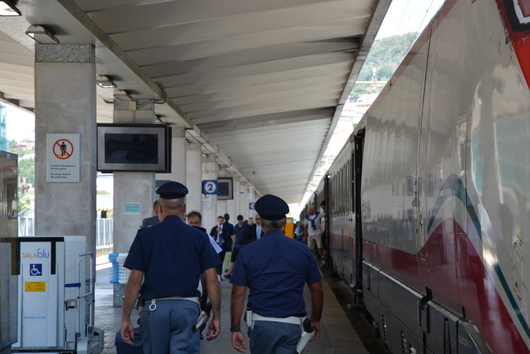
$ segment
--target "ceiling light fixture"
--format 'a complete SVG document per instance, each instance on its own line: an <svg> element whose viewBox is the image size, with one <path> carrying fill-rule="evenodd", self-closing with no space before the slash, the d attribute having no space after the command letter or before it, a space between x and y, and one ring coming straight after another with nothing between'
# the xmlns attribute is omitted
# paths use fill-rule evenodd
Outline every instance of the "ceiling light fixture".
<svg viewBox="0 0 530 354"><path fill-rule="evenodd" d="M59 40L48 30L42 26L40 25L33 25L29 27L28 28L25 33L30 37L40 44L58 44Z"/></svg>
<svg viewBox="0 0 530 354"><path fill-rule="evenodd" d="M22 15L20 11L16 6L18 2L18 0L0 0L0 16L20 16Z"/></svg>
<svg viewBox="0 0 530 354"><path fill-rule="evenodd" d="M117 86L112 79L107 76L103 75L98 75L96 79L96 84L102 88L117 88Z"/></svg>

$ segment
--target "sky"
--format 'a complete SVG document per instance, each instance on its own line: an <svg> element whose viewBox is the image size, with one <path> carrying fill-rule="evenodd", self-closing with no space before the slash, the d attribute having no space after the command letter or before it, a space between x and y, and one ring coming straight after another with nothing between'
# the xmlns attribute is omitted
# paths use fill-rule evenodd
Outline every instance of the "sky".
<svg viewBox="0 0 530 354"><path fill-rule="evenodd" d="M18 142L26 138L30 137L34 137L35 121L34 114L25 111L10 105L5 104L7 108L6 121L6 134L8 141L14 140Z"/></svg>
<svg viewBox="0 0 530 354"><path fill-rule="evenodd" d="M443 4L445 0L393 0L389 8L377 35L376 39L381 39L395 35L399 35L412 32L421 32Z"/></svg>

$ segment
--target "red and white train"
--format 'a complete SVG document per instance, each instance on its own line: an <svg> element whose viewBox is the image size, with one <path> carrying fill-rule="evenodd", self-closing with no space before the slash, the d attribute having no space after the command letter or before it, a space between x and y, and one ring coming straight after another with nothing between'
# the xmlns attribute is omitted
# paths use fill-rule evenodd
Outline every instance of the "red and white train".
<svg viewBox="0 0 530 354"><path fill-rule="evenodd" d="M419 38L392 78L359 124L319 186L313 203L318 206L322 200L326 200L328 249L333 268L352 289L378 324L382 336L393 353L530 353L530 51L530 0L447 0Z"/></svg>

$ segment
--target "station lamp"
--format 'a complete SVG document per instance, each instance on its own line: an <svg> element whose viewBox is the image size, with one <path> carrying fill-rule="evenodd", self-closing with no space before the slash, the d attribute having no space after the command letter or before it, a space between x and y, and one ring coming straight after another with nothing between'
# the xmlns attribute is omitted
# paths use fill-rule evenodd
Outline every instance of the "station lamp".
<svg viewBox="0 0 530 354"><path fill-rule="evenodd" d="M96 82L99 87L104 88L117 88L117 86L111 78L107 76L103 75L98 75L96 79Z"/></svg>
<svg viewBox="0 0 530 354"><path fill-rule="evenodd" d="M28 28L25 33L30 37L40 44L58 44L59 40L48 30L42 26L40 25L33 25L29 27Z"/></svg>
<svg viewBox="0 0 530 354"><path fill-rule="evenodd" d="M0 0L0 16L20 16L22 15L20 11L16 6L18 2L18 0Z"/></svg>

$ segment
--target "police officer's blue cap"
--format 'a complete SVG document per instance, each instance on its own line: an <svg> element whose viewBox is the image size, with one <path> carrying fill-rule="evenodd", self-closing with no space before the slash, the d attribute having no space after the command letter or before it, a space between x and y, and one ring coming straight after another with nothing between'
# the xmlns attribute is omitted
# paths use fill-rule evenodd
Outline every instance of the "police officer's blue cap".
<svg viewBox="0 0 530 354"><path fill-rule="evenodd" d="M255 209L262 219L273 221L277 221L283 219L289 212L289 208L286 202L282 199L276 196L268 194L260 198L255 204Z"/></svg>
<svg viewBox="0 0 530 354"><path fill-rule="evenodd" d="M184 198L188 193L187 187L182 184L178 182L171 181L164 184L157 189L156 193L159 194L161 199L175 199Z"/></svg>

